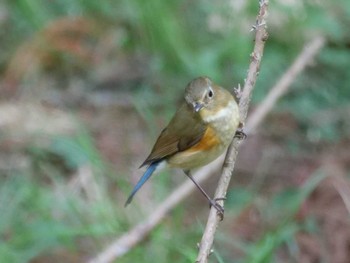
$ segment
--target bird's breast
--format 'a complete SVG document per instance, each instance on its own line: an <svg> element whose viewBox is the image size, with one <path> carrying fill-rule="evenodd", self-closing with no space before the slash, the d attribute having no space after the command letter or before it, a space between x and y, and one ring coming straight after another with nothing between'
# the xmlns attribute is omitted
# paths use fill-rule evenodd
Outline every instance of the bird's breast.
<svg viewBox="0 0 350 263"><path fill-rule="evenodd" d="M167 161L170 166L185 169L191 169L203 166L214 160L223 153L231 141L236 131L239 124L239 118L238 107L235 102L230 102L226 107L218 111L214 114L210 115L203 119L207 124L206 130L200 141L188 149L177 153L171 157Z"/></svg>
<svg viewBox="0 0 350 263"><path fill-rule="evenodd" d="M207 151L215 147L217 147L220 143L221 145L221 141L216 131L212 127L208 125L208 126L203 136L199 142L187 150L188 152Z"/></svg>
<svg viewBox="0 0 350 263"><path fill-rule="evenodd" d="M217 136L222 142L224 145L228 146L232 139L239 125L240 120L239 115L239 111L237 103L232 100L225 106L227 107L222 108L214 113L203 114L202 118L215 132Z"/></svg>

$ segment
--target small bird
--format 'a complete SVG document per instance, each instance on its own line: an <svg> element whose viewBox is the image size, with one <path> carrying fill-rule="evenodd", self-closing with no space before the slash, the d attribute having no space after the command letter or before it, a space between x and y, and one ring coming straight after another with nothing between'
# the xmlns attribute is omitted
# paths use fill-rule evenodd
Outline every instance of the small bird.
<svg viewBox="0 0 350 263"><path fill-rule="evenodd" d="M190 82L185 89L184 101L171 120L167 127L162 131L153 147L152 151L140 167L149 166L132 191L125 204L126 207L129 204L136 193L149 178L157 171L165 167L176 168L182 169L188 177L192 180L202 193L223 217L223 208L214 200L210 198L202 188L194 179L191 174L191 170L205 165L211 162L217 158L226 150L236 133L243 133L238 129L240 122L239 111L237 102L230 92L215 84L207 77L198 77Z"/></svg>

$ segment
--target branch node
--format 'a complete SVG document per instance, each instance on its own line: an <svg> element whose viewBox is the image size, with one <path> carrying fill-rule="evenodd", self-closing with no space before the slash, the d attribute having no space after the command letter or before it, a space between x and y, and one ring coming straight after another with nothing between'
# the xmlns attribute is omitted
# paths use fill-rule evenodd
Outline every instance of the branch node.
<svg viewBox="0 0 350 263"><path fill-rule="evenodd" d="M268 32L266 31L265 31L261 39L261 40L265 42L265 40L266 42L269 36Z"/></svg>
<svg viewBox="0 0 350 263"><path fill-rule="evenodd" d="M253 24L251 29L250 32L252 32L256 30L261 27L266 25L266 22L265 21L259 22L258 19L254 25Z"/></svg>
<svg viewBox="0 0 350 263"><path fill-rule="evenodd" d="M267 5L268 4L268 0L259 0L259 7L261 8L264 6L262 5Z"/></svg>
<svg viewBox="0 0 350 263"><path fill-rule="evenodd" d="M255 63L260 61L261 57L261 55L260 54L256 52L252 52L250 58L251 56L251 62L255 62Z"/></svg>
<svg viewBox="0 0 350 263"><path fill-rule="evenodd" d="M240 82L237 87L234 87L233 92L235 97L236 97L239 101L242 96L242 88L240 84Z"/></svg>

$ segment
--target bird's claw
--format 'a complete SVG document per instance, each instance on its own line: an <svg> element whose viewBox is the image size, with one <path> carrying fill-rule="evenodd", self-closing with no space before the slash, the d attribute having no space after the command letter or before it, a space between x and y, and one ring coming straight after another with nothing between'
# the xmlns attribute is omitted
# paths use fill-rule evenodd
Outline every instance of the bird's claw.
<svg viewBox="0 0 350 263"><path fill-rule="evenodd" d="M223 206L217 203L217 201L226 200L226 197L221 197L223 198L215 198L210 200L210 207L213 206L217 211L217 215L219 215L220 219L221 222L224 218L224 210Z"/></svg>
<svg viewBox="0 0 350 263"><path fill-rule="evenodd" d="M246 139L247 135L246 134L243 130L242 128L238 128L234 136L235 137L241 140Z"/></svg>

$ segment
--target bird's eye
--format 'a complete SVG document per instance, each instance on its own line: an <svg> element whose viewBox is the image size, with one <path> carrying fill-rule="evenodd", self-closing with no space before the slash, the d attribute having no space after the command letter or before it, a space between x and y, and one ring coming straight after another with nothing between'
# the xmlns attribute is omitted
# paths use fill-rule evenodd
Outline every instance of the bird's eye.
<svg viewBox="0 0 350 263"><path fill-rule="evenodd" d="M208 93L208 97L211 98L212 98L214 94L212 90L210 89Z"/></svg>

